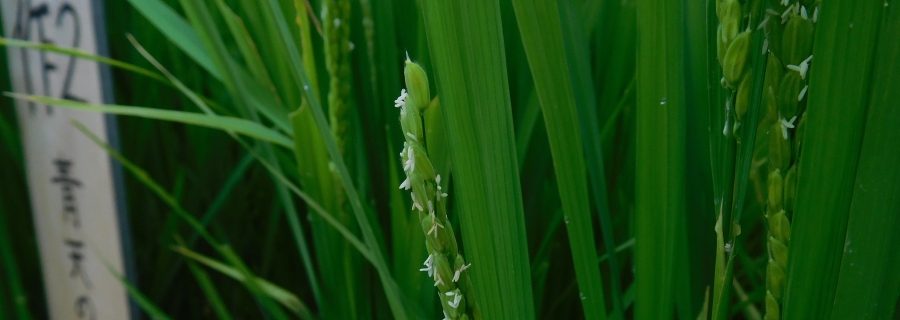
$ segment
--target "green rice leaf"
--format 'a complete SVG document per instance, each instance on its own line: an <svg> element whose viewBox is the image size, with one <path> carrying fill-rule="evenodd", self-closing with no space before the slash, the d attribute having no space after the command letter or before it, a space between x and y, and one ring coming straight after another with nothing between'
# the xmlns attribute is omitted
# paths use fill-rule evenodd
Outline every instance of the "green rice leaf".
<svg viewBox="0 0 900 320"><path fill-rule="evenodd" d="M142 75L168 86L177 88L177 85L165 77L150 70L122 61L89 53L80 49L61 47L51 44L4 38L0 37L0 46L6 46L39 50L58 53L101 63L137 74ZM214 110L218 113L225 115L231 114L231 112L223 108L218 104L206 97L202 96L197 97L201 99Z"/></svg>
<svg viewBox="0 0 900 320"><path fill-rule="evenodd" d="M303 229L292 198L286 187L280 184L276 184L276 194L284 207L288 222L300 255L303 259L304 270L310 283L310 288L318 305L322 300L317 279L314 275L314 271ZM143 57L149 61L166 76L179 90L208 115L214 115L210 108L196 94L192 92L162 66L135 40L129 35L129 39ZM286 117L282 118L274 115L265 108L258 108L261 112L270 116L277 123L284 123L283 126L288 126ZM275 159L275 154L269 145L263 144L263 149L269 159ZM258 121L256 114L241 108L242 113L251 118ZM229 131L229 135L250 150L234 133ZM280 171L279 165L276 160L270 167ZM247 99L259 103L255 95L251 94ZM311 199L303 198L312 206ZM266 94L262 96L271 98L271 95ZM238 77L239 80L247 77ZM198 8L201 12L204 8ZM260 92L258 89L252 92Z"/></svg>
<svg viewBox="0 0 900 320"><path fill-rule="evenodd" d="M217 67L224 71L222 80L235 102L239 114L251 120L256 120L257 116L253 110L254 109L273 121L283 132L292 132L288 120L288 112L272 94L271 88L267 89L259 83L230 56L230 52L227 48L208 7L204 2L181 0L182 5L186 12L189 19L194 25L207 50L211 55L212 60Z"/></svg>
<svg viewBox="0 0 900 320"><path fill-rule="evenodd" d="M292 150L294 146L291 140L280 133L254 122L239 118L207 115L182 111L157 109L145 107L94 104L75 101L13 93L5 93L10 97L32 101L40 103L79 110L89 111L131 116L190 124L226 131L231 131L264 141L274 143Z"/></svg>
<svg viewBox="0 0 900 320"><path fill-rule="evenodd" d="M582 306L586 317L593 319L606 319L606 312L602 281L599 270L588 195L588 188L585 175L587 171L580 127L571 125L580 121L569 71L559 14L556 1L512 0L525 50L534 80L547 131L568 234ZM599 144L593 149L589 156L594 161ZM596 134L590 142L598 142Z"/></svg>
<svg viewBox="0 0 900 320"><path fill-rule="evenodd" d="M848 217L854 192L867 111L871 89L869 85L877 39L881 15L886 9L881 1L849 1L845 2L829 2L820 7L813 51L815 70L811 75L808 92L807 121L802 143L802 156L799 162L795 210L791 224L790 258L787 267L787 280L782 317L786 319L810 318L815 319L830 318L834 304L842 257L846 257Z"/></svg>
<svg viewBox="0 0 900 320"><path fill-rule="evenodd" d="M871 318L876 319L895 319L895 309L900 291L900 258L896 253L900 243L897 227L900 223L900 169L900 149L896 146L900 138L900 131L896 127L900 120L900 110L897 106L900 96L897 86L900 80L900 42L896 41L900 31L900 10L884 10L884 26L880 28L873 62L871 78L871 92L868 99L868 112L848 217L847 229L834 298L834 308L831 319Z"/></svg>
<svg viewBox="0 0 900 320"><path fill-rule="evenodd" d="M715 235L709 228L716 223L712 182L709 133L714 133L723 138L720 131L711 129L709 118L709 92L718 88L708 86L709 65L710 57L706 49L707 43L707 5L705 1L688 1L684 3L685 17L685 37L687 54L685 55L686 99L686 178L687 209L683 227L679 225L679 231L686 234L677 236L683 240L676 244L675 295L677 318L686 319L695 318L704 303L704 296L713 294L705 291L712 286L715 261Z"/></svg>
<svg viewBox="0 0 900 320"><path fill-rule="evenodd" d="M684 24L683 9L680 2L653 0L640 0L637 4L638 43L637 64L637 102L635 228L636 245L635 250L635 319L657 319L670 318L673 312L674 252L677 239L677 228L685 216L685 165L686 131Z"/></svg>
<svg viewBox="0 0 900 320"><path fill-rule="evenodd" d="M201 269L191 260L188 264L191 272L197 280L199 284L217 317L224 320L231 320L233 318L225 306L214 284L207 273Z"/></svg>
<svg viewBox="0 0 900 320"><path fill-rule="evenodd" d="M293 312L302 319L314 319L308 308L296 295L264 279L253 277L252 281L268 296ZM172 249L184 256L207 266L227 276L240 282L248 282L246 275L235 268L193 251L183 246L177 246Z"/></svg>
<svg viewBox="0 0 900 320"><path fill-rule="evenodd" d="M167 315L147 297L142 293L122 275L117 272L109 263L104 260L104 263L107 268L125 287L127 292L140 308L144 310L153 320L168 320L172 318Z"/></svg>
<svg viewBox="0 0 900 320"><path fill-rule="evenodd" d="M586 28L582 26L578 15L577 6L571 1L565 0L557 3L560 10L560 20L563 32L562 37L565 43L567 60L577 109L579 114L578 118L582 135L590 186L590 195L598 213L602 237L606 252L615 252L615 246L613 226L607 193L607 182L602 145L597 102L591 70L589 38L585 32ZM623 318L621 303L621 284L618 258L614 255L609 255L609 270L611 301L615 318ZM614 108L610 105L604 108Z"/></svg>
<svg viewBox="0 0 900 320"><path fill-rule="evenodd" d="M218 0L216 3L226 24L232 35L244 61L247 65L249 72L256 80L260 84L264 87L269 89L275 94L275 88L255 44L242 20L225 4L223 0Z"/></svg>
<svg viewBox="0 0 900 320"><path fill-rule="evenodd" d="M193 28L173 10L167 5L159 0L128 0L131 5L136 9L165 35L171 41L214 77L222 81L222 70L215 66L212 59L202 46L203 42Z"/></svg>
<svg viewBox="0 0 900 320"><path fill-rule="evenodd" d="M145 76L164 83L168 83L166 78L150 70L125 62L93 54L79 49L62 47L47 43L34 42L0 37L0 46L6 46L30 49L49 51L80 58L95 61Z"/></svg>
<svg viewBox="0 0 900 320"><path fill-rule="evenodd" d="M279 301L280 296L274 296L266 288L265 284L250 271L248 267L233 250L229 245L223 245L217 248L221 255L235 268L242 280L238 280L250 291L262 311L266 311L266 315L278 320L287 320L288 317L281 308L271 300ZM297 306L295 305L284 305L289 308ZM300 317L306 320L311 318ZM251 279L255 281L248 281L245 279ZM294 313L299 316L300 314L296 312ZM291 304L293 301L289 301Z"/></svg>
<svg viewBox="0 0 900 320"><path fill-rule="evenodd" d="M219 319L225 320L229 320L233 319L222 299L214 283L205 270L197 266L197 263L192 260L187 259L188 266L201 288L209 303ZM185 245L180 238L176 238L176 240L182 248Z"/></svg>
<svg viewBox="0 0 900 320"><path fill-rule="evenodd" d="M285 68L289 71L297 91L302 92L308 101L317 127L325 142L326 149L335 166L337 172L364 239L367 247L371 250L371 259L379 275L391 310L396 318L406 318L397 287L388 270L381 244L365 211L362 204L360 194L355 186L333 136L329 134L331 130L325 117L325 113L317 95L313 93L313 89L298 48L299 48L288 27L277 0L270 0L262 5L263 16L275 22L279 47L278 54L284 54L288 59L289 65Z"/></svg>
<svg viewBox="0 0 900 320"><path fill-rule="evenodd" d="M456 1L421 1L431 60L447 128L453 172L454 189L466 258L473 265L468 271L477 292L476 301L485 319L531 319L535 318L521 191L515 150L505 53L501 28L499 3L495 1L460 0Z"/></svg>
<svg viewBox="0 0 900 320"><path fill-rule="evenodd" d="M72 125L84 134L96 144L109 154L112 158L116 160L137 179L166 203L178 217L184 219L194 230L212 246L218 246L219 243L211 235L202 224L182 207L179 203L178 199L169 192L152 178L148 173L125 157L102 140L81 123L73 120Z"/></svg>

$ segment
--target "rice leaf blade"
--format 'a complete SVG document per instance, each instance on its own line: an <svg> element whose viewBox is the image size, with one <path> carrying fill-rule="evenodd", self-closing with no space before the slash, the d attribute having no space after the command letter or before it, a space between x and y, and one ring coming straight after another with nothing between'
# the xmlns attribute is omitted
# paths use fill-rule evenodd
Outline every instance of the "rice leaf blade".
<svg viewBox="0 0 900 320"><path fill-rule="evenodd" d="M344 160L338 148L325 116L324 110L317 95L312 90L310 79L305 68L299 48L288 27L277 0L270 0L261 4L264 17L271 19L275 22L277 43L281 44L277 54L281 54L287 57L289 66L285 69L289 70L297 90L302 93L309 103L316 125L325 141L326 149L334 164L342 185L347 194L347 198L357 221L367 247L371 250L372 256L369 260L373 262L381 280L389 305L394 317L403 319L407 317L400 299L400 294L389 272L382 248L384 247L377 236L363 207L358 189L355 187Z"/></svg>
<svg viewBox="0 0 900 320"><path fill-rule="evenodd" d="M224 303L215 285L206 271L198 267L196 263L191 260L187 260L188 265L191 272L197 281L213 310L220 319L225 320L232 320L233 318ZM182 247L185 245L180 238L176 238L176 242Z"/></svg>
<svg viewBox="0 0 900 320"><path fill-rule="evenodd" d="M674 252L679 221L685 217L685 137L686 115L685 108L684 25L681 2L657 0L643 0L637 2L638 41L637 46L637 100L635 226L636 245L635 250L635 319L655 319L670 318L673 311L674 275Z"/></svg>
<svg viewBox="0 0 900 320"><path fill-rule="evenodd" d="M131 5L136 9L164 34L171 41L214 77L220 80L222 79L222 71L214 64L212 59L202 46L201 38L193 28L173 10L167 5L159 0L128 0Z"/></svg>
<svg viewBox="0 0 900 320"><path fill-rule="evenodd" d="M900 278L896 271L900 266L896 248L900 247L900 240L896 228L900 223L900 171L897 165L900 161L900 150L896 144L900 139L900 131L895 127L900 121L900 111L896 107L896 102L900 100L900 91L895 89L900 80L900 42L895 41L900 33L900 13L896 10L884 11L884 27L879 30L878 43L873 62L868 112L849 212L844 250L834 300L832 319L848 319L864 315L872 318L885 319L893 318L900 289Z"/></svg>
<svg viewBox="0 0 900 320"><path fill-rule="evenodd" d="M592 226L591 212L588 197L588 188L585 174L588 170L585 163L581 127L571 125L588 116L579 117L569 72L561 23L556 1L512 0L513 6L540 103L549 139L561 199L574 263L582 307L587 318L596 319L606 319L606 311L602 280L600 275ZM588 157L595 161L596 149L592 149ZM590 173L595 173L598 168L594 167ZM592 135L594 143L598 135Z"/></svg>
<svg viewBox="0 0 900 320"><path fill-rule="evenodd" d="M880 1L829 2L821 7L818 19L823 22L817 26L813 51L816 71L811 77L808 91L807 124L802 142L803 154L799 163L796 201L792 224L790 251L782 317L787 319L800 318L829 318L833 307L841 260L844 255L846 233L868 106L870 74L881 14L885 9Z"/></svg>
<svg viewBox="0 0 900 320"><path fill-rule="evenodd" d="M476 299L484 319L531 319L535 318L521 194L515 149L505 54L502 40L499 5L497 1L461 1L421 2L429 50L445 120L448 130L455 185L453 191L457 200L465 254L472 267L468 270L478 294Z"/></svg>
<svg viewBox="0 0 900 320"><path fill-rule="evenodd" d="M19 99L23 99L40 103L79 110L107 113L112 114L134 116L152 119L177 122L211 128L226 131L231 131L264 141L270 142L290 149L294 147L293 142L282 134L257 123L240 118L207 115L182 111L158 109L145 107L94 104L75 101L13 93L6 93L7 96Z"/></svg>
<svg viewBox="0 0 900 320"><path fill-rule="evenodd" d="M252 280L264 293L290 310L303 319L313 319L309 309L296 295L266 280L254 276ZM182 246L176 246L173 249L180 254L188 258L192 261L198 262L231 278L240 282L247 282L247 276L236 268L208 257Z"/></svg>

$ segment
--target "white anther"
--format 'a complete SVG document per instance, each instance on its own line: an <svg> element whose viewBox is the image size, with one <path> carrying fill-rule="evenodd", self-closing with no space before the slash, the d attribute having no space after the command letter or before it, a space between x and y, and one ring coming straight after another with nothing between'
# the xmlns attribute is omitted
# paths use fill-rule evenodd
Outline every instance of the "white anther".
<svg viewBox="0 0 900 320"><path fill-rule="evenodd" d="M394 101L395 103L395 107L398 107L405 106L406 99L408 98L408 94L405 88L401 90L401 95Z"/></svg>
<svg viewBox="0 0 900 320"><path fill-rule="evenodd" d="M459 305L461 301L462 297L461 295L456 295L453 300L454 301L448 301L448 305L454 308L454 309L458 308Z"/></svg>
<svg viewBox="0 0 900 320"><path fill-rule="evenodd" d="M452 278L453 282L458 282L459 279L462 272L469 268L471 265L471 263L467 265L464 265L455 271L453 279Z"/></svg>
<svg viewBox="0 0 900 320"><path fill-rule="evenodd" d="M436 282L435 280L434 286L438 286L438 284L439 284L443 285L444 283L441 278L439 273L435 272Z"/></svg>
<svg viewBox="0 0 900 320"><path fill-rule="evenodd" d="M765 27L766 23L768 22L769 16L767 15L765 19L760 23L756 29L757 30L759 30Z"/></svg>
<svg viewBox="0 0 900 320"><path fill-rule="evenodd" d="M781 126L783 137L786 141L788 138L788 133L787 129L789 128L793 129L796 126L793 124L797 117L795 116L793 117L792 117L790 121L785 120L784 118L780 118Z"/></svg>
<svg viewBox="0 0 900 320"><path fill-rule="evenodd" d="M409 178L408 178L404 180L399 187L399 189L403 189L408 190L410 189L410 182Z"/></svg>

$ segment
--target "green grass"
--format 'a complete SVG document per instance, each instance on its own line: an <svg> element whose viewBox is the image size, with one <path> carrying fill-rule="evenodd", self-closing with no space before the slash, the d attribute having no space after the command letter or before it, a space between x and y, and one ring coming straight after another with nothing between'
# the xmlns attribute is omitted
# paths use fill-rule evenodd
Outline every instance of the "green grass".
<svg viewBox="0 0 900 320"><path fill-rule="evenodd" d="M859 163L866 125L866 117L870 104L873 64L885 8L880 2L839 4L823 7L820 14L821 21L834 21L818 27L813 54L817 59L815 76L811 77L807 127L805 132L803 154L800 163L797 200L792 225L791 256L787 271L788 281L783 313L787 317L807 316L826 317L832 314L839 275L842 271L841 262L853 246L853 234L846 233L851 203L857 186ZM878 143L880 137L864 137ZM871 199L873 204L881 200ZM859 106L847 109L849 105Z"/></svg>
<svg viewBox="0 0 900 320"><path fill-rule="evenodd" d="M679 226L683 227L686 210L685 169L686 151L685 68L683 28L684 24L681 7L672 2L645 0L637 3L638 42L637 47L637 104L636 144L635 239L635 319L669 318L674 310L674 301L676 248L675 244L684 233L677 230Z"/></svg>
<svg viewBox="0 0 900 320"><path fill-rule="evenodd" d="M766 220L769 117L763 100L766 56L761 54L764 36L756 27L776 1L745 1L741 25L753 31L747 68L754 74L748 111L736 138L722 135L732 90L721 87L722 70L716 58L716 1L682 2L659 0L498 0L480 1L350 0L349 18L340 22L354 48L347 55L347 70L327 71L326 35L339 22L323 20L323 0L106 0L111 57L100 57L69 48L3 38L4 48L44 50L113 66L116 104L95 105L7 92L0 102L0 319L40 319L48 316L25 178L26 164L12 99L28 99L79 110L118 114L122 148L116 152L100 142L96 152L109 152L130 173L125 180L138 282L122 284L148 317L164 319L344 319L442 318L433 280L419 270L428 252L407 191L396 188L405 177L397 157L404 141L392 102L403 86L403 63L407 54L424 68L435 100L423 114L424 144L448 194L447 218L468 264L476 319L573 319L760 318L766 311ZM900 286L896 257L900 178L896 103L900 81L900 15L883 1L823 2L817 17L803 145L782 319L895 318ZM329 115L336 100L343 102L346 133L335 137ZM10 91L4 63L0 89ZM347 88L329 86L335 74Z"/></svg>

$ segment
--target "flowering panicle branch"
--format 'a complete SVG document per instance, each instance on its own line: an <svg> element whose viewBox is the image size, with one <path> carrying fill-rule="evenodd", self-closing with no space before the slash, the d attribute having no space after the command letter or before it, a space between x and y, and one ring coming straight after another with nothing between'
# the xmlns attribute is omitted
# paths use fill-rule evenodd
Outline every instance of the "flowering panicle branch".
<svg viewBox="0 0 900 320"><path fill-rule="evenodd" d="M404 72L407 87L394 102L395 107L400 108L400 120L405 140L400 158L406 178L400 185L399 189L411 191L412 209L417 212L425 238L426 249L429 254L422 269L434 282L443 308L445 319L480 319L474 303L473 292L466 270L471 267L459 252L455 235L447 217L446 202L448 195L441 187L441 177L435 170L422 143L424 139L421 112L427 108L431 100L426 75L421 67L407 58Z"/></svg>

